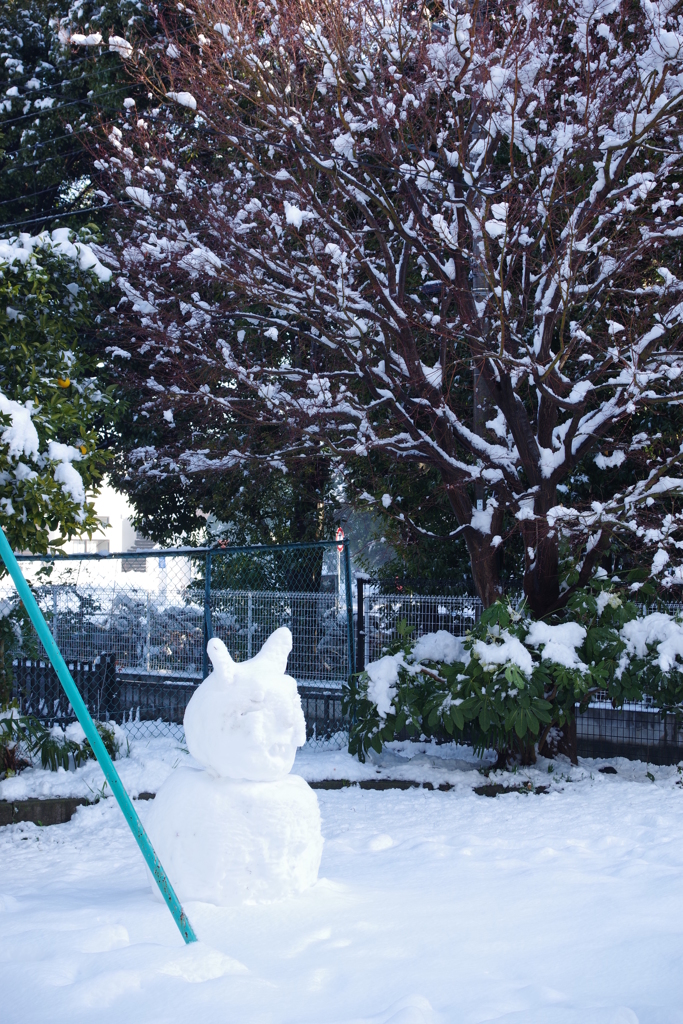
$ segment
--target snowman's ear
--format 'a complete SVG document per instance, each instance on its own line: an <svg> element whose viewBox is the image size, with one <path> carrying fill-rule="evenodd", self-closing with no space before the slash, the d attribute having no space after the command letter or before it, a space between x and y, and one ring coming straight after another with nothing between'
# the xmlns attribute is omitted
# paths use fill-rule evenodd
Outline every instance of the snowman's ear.
<svg viewBox="0 0 683 1024"><path fill-rule="evenodd" d="M280 627L268 638L252 661L262 663L267 661L279 675L285 675L288 656L292 649L292 634L288 627Z"/></svg>
<svg viewBox="0 0 683 1024"><path fill-rule="evenodd" d="M214 637L207 643L207 653L212 663L215 672L224 677L227 682L232 682L234 677L234 663L224 643L218 638Z"/></svg>

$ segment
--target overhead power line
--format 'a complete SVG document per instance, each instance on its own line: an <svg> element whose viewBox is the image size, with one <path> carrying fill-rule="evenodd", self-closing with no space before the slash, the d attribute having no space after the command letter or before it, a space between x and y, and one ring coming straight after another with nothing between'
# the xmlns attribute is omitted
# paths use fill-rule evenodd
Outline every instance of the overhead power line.
<svg viewBox="0 0 683 1024"><path fill-rule="evenodd" d="M62 65L58 64L52 64L48 61L45 61L49 68L40 69L34 66L33 70L29 72L25 72L21 75L17 76L8 76L7 81L11 81L14 84L19 84L24 80L28 80L42 73L47 74L58 71ZM74 58L67 58L65 61L69 68L87 61L93 61L104 55L100 53L97 57L93 54L84 54L83 56ZM55 83L54 85L45 88L53 88L61 83ZM106 53L111 53L115 52L107 49Z"/></svg>
<svg viewBox="0 0 683 1024"><path fill-rule="evenodd" d="M34 118L58 113L60 110L77 105L94 107L98 107L101 105L86 97L60 104L59 106L35 110L19 116L15 118L0 120L0 127L4 128L8 125L12 125L27 120ZM107 91L106 96L117 95L123 92L130 91L130 86L125 86Z"/></svg>
<svg viewBox="0 0 683 1024"><path fill-rule="evenodd" d="M110 204L62 213L49 214L39 217L21 220L22 221L0 223L0 230L12 227L19 227L30 224L60 219L68 217L101 212L105 210L114 210L122 206L141 205L132 200L124 200L115 204ZM159 194L160 199L175 194L175 190Z"/></svg>

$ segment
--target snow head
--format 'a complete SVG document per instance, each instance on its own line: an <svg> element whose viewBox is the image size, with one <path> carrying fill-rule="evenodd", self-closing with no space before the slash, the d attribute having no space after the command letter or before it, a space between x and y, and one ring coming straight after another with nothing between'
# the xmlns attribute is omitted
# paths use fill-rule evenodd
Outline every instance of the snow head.
<svg viewBox="0 0 683 1024"><path fill-rule="evenodd" d="M291 631L283 626L275 631L254 658L242 663L235 663L221 639L213 638L206 646L214 670L194 693L185 711L184 726L188 749L194 758L216 776L257 781L274 781L287 775L292 768L297 747L306 743L305 723L295 680L286 674L287 659L292 647Z"/></svg>

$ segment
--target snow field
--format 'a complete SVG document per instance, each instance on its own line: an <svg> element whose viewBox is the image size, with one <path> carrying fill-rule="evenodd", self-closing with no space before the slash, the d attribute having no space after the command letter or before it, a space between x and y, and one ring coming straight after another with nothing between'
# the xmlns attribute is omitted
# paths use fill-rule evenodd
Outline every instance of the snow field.
<svg viewBox="0 0 683 1024"><path fill-rule="evenodd" d="M113 800L80 809L69 824L42 829L26 823L0 829L0 927L0 983L6 1024L123 1020L153 1024L190 1020L270 1024L472 1024L492 1020L509 1024L675 1024L683 1021L683 913L683 794L676 769L653 769L654 783L646 776L646 766L615 761L619 775L600 775L587 761L579 770L557 765L555 790L546 795L508 795L487 800L462 787L447 793L423 791L318 791L325 844L318 885L299 896L275 904L222 908L194 901L185 907L202 941L197 947L183 947L167 910L152 898L141 858ZM144 822L152 805L138 805Z"/></svg>

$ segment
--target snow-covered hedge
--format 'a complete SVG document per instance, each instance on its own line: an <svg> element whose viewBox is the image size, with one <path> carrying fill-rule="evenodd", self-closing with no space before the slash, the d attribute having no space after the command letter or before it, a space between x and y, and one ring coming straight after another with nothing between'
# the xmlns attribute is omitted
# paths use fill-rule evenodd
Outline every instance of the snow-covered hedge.
<svg viewBox="0 0 683 1024"><path fill-rule="evenodd" d="M495 748L502 754L515 752L528 762L544 747L552 730L573 721L578 703L581 712L599 690L605 690L615 706L650 695L662 710L683 710L683 622L661 611L638 617L636 606L598 584L575 595L565 612L549 621L531 619L526 612L501 601L488 608L472 631L462 639L441 630L413 641L404 623L399 640L383 657L372 663L346 691L346 704L351 716L350 750L362 759L370 748L380 751L383 745L402 734L465 736L479 748Z"/></svg>

